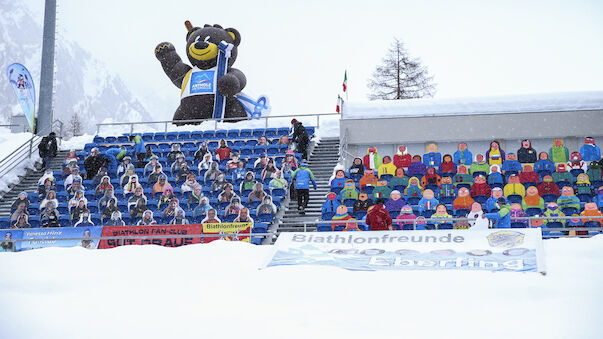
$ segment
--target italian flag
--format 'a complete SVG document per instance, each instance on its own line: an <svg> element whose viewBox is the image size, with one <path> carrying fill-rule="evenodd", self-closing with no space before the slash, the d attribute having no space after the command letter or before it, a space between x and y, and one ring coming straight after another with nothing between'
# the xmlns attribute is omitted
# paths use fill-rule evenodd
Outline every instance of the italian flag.
<svg viewBox="0 0 603 339"><path fill-rule="evenodd" d="M342 85L343 87L343 92L346 92L347 88L347 69L344 74L344 80Z"/></svg>
<svg viewBox="0 0 603 339"><path fill-rule="evenodd" d="M342 100L340 95L338 95L336 110L337 113L341 113L341 102ZM344 87L345 89L345 85L344 83Z"/></svg>

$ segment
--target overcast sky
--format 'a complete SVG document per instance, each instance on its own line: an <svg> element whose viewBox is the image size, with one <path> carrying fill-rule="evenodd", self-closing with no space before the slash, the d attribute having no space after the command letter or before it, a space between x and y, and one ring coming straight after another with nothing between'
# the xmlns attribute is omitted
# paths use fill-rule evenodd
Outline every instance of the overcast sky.
<svg viewBox="0 0 603 339"><path fill-rule="evenodd" d="M155 45L163 41L173 42L184 61L185 35L184 21L188 19L196 26L216 23L239 30L242 40L235 66L245 73L248 80L245 92L252 95L265 94L271 99L273 114L312 113L334 112L344 73L347 68L350 101L367 101L367 80L389 47L394 36L402 40L412 56L420 57L437 83L437 97L456 97L522 93L603 89L603 1L483 1L415 1L343 1L311 0L292 2L284 1L112 0L95 1L57 0L59 5L58 24L63 37L76 41L122 76L126 84L152 114L160 118L170 118L179 101L179 90L171 84L153 53ZM42 20L44 0L26 0Z"/></svg>

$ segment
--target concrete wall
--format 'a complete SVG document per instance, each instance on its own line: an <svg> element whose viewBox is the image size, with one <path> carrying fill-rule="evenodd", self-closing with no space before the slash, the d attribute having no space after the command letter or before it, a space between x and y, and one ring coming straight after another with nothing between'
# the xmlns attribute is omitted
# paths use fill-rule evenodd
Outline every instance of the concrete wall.
<svg viewBox="0 0 603 339"><path fill-rule="evenodd" d="M532 145L536 151L548 151L554 138L562 137L570 152L578 151L582 144L585 136L594 136L598 145L603 145L603 110L585 111L491 114L458 115L450 116L365 119L348 119L340 121L341 136L347 140L348 152L355 156L364 156L369 146L376 146L382 156L393 155L399 145L406 145L410 154L424 155L427 143L435 142L441 155L454 152L459 142L464 141L468 143L469 149L473 154L486 152L490 141L495 139L499 141L505 152L516 152L520 147L520 141L525 138L532 140ZM344 156L346 167L351 164L352 156Z"/></svg>

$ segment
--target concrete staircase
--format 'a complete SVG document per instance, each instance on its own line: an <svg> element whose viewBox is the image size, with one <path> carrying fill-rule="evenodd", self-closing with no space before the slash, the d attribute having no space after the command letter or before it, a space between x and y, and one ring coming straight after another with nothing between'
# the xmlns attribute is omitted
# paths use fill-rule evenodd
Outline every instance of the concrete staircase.
<svg viewBox="0 0 603 339"><path fill-rule="evenodd" d="M277 232L285 232L304 231L304 223L308 224L306 229L312 231L316 229L316 221L321 219L321 207L326 195L330 190L330 184L329 180L332 174L333 170L339 159L339 138L323 138L314 148L309 158L308 164L310 169L314 174L317 185L317 190L310 189L310 200L305 215L300 215L298 211L297 199L292 199L289 203L288 208L282 217L278 222Z"/></svg>
<svg viewBox="0 0 603 339"><path fill-rule="evenodd" d="M19 194L19 193L24 191L29 193L38 191L38 181L44 173L44 171L38 171L34 169L30 169L21 179L21 181L16 185L0 199L0 216L10 216L11 206ZM50 168L54 171L62 170L62 165L65 157L69 154L69 150L57 152L57 156L51 160Z"/></svg>

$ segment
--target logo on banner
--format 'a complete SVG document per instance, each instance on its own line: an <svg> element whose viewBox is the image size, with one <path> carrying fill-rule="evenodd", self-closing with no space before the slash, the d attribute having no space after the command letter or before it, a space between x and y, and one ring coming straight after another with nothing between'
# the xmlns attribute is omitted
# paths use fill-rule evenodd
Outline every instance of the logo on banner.
<svg viewBox="0 0 603 339"><path fill-rule="evenodd" d="M248 242L250 241L249 236L242 236L238 234L243 233L250 233L252 225L251 223L204 223L203 226L203 234L215 234L218 236L216 238L212 237L204 238L204 242L209 242L214 240L221 239L229 241L243 241Z"/></svg>
<svg viewBox="0 0 603 339"><path fill-rule="evenodd" d="M501 248L509 248L521 245L523 243L525 235L523 233L512 231L501 231L489 234L487 238L491 247L495 247Z"/></svg>
<svg viewBox="0 0 603 339"><path fill-rule="evenodd" d="M301 233L284 233L280 235L275 244L276 251L267 266L294 265L306 264L341 267L350 270L476 270L522 272L544 272L542 249L542 237L540 229L529 229L523 232L480 230L446 230L402 232L394 231L356 232L347 233L339 232Z"/></svg>
<svg viewBox="0 0 603 339"><path fill-rule="evenodd" d="M198 71L191 74L190 85L190 94L199 93L214 93L214 84L215 70L206 70L204 71Z"/></svg>

